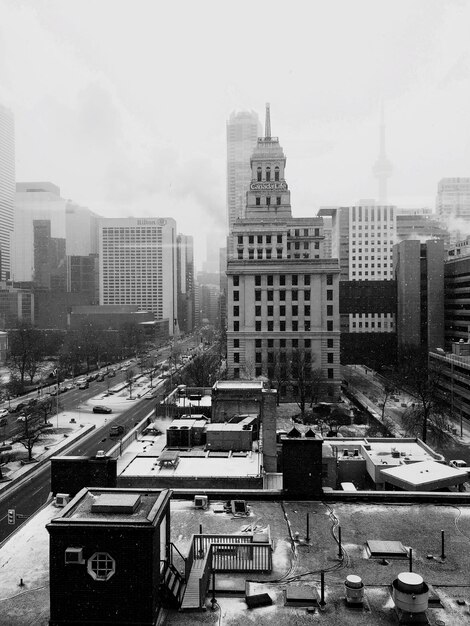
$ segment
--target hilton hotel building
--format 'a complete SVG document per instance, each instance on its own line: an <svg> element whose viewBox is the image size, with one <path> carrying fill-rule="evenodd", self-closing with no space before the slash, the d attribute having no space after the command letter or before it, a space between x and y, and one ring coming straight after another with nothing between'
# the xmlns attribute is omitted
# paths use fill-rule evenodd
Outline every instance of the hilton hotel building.
<svg viewBox="0 0 470 626"><path fill-rule="evenodd" d="M177 322L177 264L176 221L170 218L116 218L100 220L99 235L100 281L100 305L135 305L138 309L153 312L156 320L168 319L170 336L174 333Z"/></svg>
<svg viewBox="0 0 470 626"><path fill-rule="evenodd" d="M288 367L296 350L301 350L311 364L311 369L322 369L328 397L338 397L340 388L339 355L339 319L338 298L339 264L337 259L323 257L323 220L319 218L292 218L290 194L285 178L286 159L277 137L271 137L269 111L267 107L265 137L259 138L251 160L251 182L246 195L246 216L234 222L231 233L231 251L227 264L228 293L227 306L227 358L228 376L234 378L273 377L274 363L285 363ZM281 388L281 397L290 391Z"/></svg>

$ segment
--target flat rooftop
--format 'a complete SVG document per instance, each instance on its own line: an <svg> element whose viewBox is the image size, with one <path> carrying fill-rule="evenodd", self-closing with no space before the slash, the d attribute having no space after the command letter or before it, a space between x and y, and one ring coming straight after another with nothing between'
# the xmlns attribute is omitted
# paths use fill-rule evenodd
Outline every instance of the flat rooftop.
<svg viewBox="0 0 470 626"><path fill-rule="evenodd" d="M248 452L246 456L234 456L228 452L207 452L197 450L193 452L194 456L182 456L186 453L180 452L179 464L175 467L159 467L158 462L158 456L150 454L143 456L138 456L133 459L120 475L122 477L130 477L143 476L152 478L171 477L205 477L209 478L220 477L246 477L260 474L260 466L263 456L255 452Z"/></svg>
<svg viewBox="0 0 470 626"><path fill-rule="evenodd" d="M237 381L218 381L214 384L213 389L216 390L258 390L260 391L264 389L265 385L263 381L235 380Z"/></svg>
<svg viewBox="0 0 470 626"><path fill-rule="evenodd" d="M209 501L207 510L195 509L192 500L175 500L171 499L171 540L185 556L188 552L192 536L199 533L200 524L205 534L236 534L254 530L260 532L269 525L273 546L273 571L269 574L216 574L217 610L203 613L183 613L169 610L163 626L192 626L196 624L243 626L256 623L265 626L321 624L325 626L378 626L396 626L397 619L389 587L399 573L409 571L407 558L388 558L385 566L382 559L372 558L367 548L368 542L401 542L406 549L413 548L413 571L421 575L441 605L431 604L426 613L431 625L441 623L454 626L468 626L470 599L470 561L469 557L470 503L456 506L424 504L402 505L347 503L248 501L249 514L240 518L222 511L222 500ZM0 623L10 626L47 626L49 618L49 538L45 526L59 510L48 504L35 516L27 520L0 550ZM300 589L319 594L321 569L325 571L325 611L307 615L305 607L285 605L285 593ZM344 581L349 574L360 576L365 586L365 609L348 609L344 600ZM249 593L268 593L274 602L272 606L249 610L243 597L247 578ZM343 558L338 558L338 545L331 533L337 523L342 529ZM441 529L445 531L446 559L441 559ZM310 537L306 540L306 515L310 518ZM292 542L297 531L301 542ZM18 588L19 578L23 578L24 587ZM210 610L210 594L206 603Z"/></svg>
<svg viewBox="0 0 470 626"><path fill-rule="evenodd" d="M468 474L466 470L458 469L433 461L424 461L383 470L382 469L381 473L385 481L396 486L409 490L415 489L426 490L434 490L464 483L468 480Z"/></svg>

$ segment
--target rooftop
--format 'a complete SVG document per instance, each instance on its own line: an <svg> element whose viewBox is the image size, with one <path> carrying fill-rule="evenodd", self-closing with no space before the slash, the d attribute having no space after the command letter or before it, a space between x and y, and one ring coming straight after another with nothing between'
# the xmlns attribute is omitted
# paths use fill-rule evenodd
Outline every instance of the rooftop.
<svg viewBox="0 0 470 626"><path fill-rule="evenodd" d="M210 501L207 510L195 509L192 500L171 500L171 540L183 554L187 554L193 534L198 534L201 524L205 534L233 534L251 531L260 532L269 524L273 547L273 570L271 574L232 574L216 576L216 610L203 613L182 613L170 610L164 621L164 626L181 626L199 624L238 626L255 623L264 626L286 624L298 625L320 623L325 626L349 625L372 626L398 624L389 586L399 574L409 570L408 549L413 548L413 572L420 574L431 588L434 600L426 612L431 625L442 623L454 626L467 626L470 598L470 563L469 559L470 505L382 505L333 502L267 502L249 501L249 516L235 516L222 510L220 501ZM49 504L24 524L0 549L0 621L11 626L33 623L37 626L47 626L49 617L49 577L48 573L49 541L45 526L59 511ZM286 593L306 592L319 597L321 569L325 572L325 610L308 615L304 606L286 606ZM351 574L360 576L365 586L365 607L350 609L345 604L344 580ZM407 552L385 559L372 557L367 547L372 542L401 542ZM244 598L245 583L250 593L269 593L274 605L249 610ZM342 530L342 556L338 557L338 524ZM445 559L441 553L441 529L445 532ZM307 513L310 521L310 534L306 539ZM17 586L21 577L25 586ZM210 595L206 601L210 609ZM294 540L298 531L299 541Z"/></svg>

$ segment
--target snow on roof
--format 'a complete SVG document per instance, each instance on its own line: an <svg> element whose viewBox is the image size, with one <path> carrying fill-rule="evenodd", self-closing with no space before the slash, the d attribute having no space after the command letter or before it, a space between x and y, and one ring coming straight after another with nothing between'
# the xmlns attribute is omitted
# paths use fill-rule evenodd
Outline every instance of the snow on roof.
<svg viewBox="0 0 470 626"><path fill-rule="evenodd" d="M423 489L433 490L449 486L464 483L468 478L467 470L455 469L446 465L432 461L422 461L388 469L380 470L385 481L408 490Z"/></svg>

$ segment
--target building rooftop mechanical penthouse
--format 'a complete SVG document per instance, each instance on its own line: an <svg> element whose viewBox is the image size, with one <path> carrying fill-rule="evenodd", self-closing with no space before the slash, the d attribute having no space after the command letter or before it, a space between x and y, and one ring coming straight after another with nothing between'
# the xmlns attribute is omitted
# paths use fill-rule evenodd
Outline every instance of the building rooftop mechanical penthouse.
<svg viewBox="0 0 470 626"><path fill-rule="evenodd" d="M281 396L296 395L294 371L302 361L304 371L321 371L324 381L325 394L335 398L339 392L339 327L338 294L339 267L337 259L323 258L323 220L319 218L292 218L290 194L285 178L286 159L278 138L271 136L269 104L266 106L266 136L260 138L251 159L252 176L250 188L247 192L246 217L235 221L231 234L233 254L229 255L227 266L228 287L227 314L228 320L227 343L229 377L249 379L263 375L277 381L281 389ZM277 373L282 371L286 373L281 384Z"/></svg>

